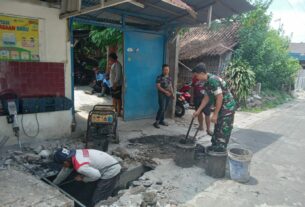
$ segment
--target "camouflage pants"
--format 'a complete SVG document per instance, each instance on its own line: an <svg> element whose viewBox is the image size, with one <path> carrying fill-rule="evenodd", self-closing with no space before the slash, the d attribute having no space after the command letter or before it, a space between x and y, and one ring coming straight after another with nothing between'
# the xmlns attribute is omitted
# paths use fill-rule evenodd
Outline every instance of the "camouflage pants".
<svg viewBox="0 0 305 207"><path fill-rule="evenodd" d="M234 119L234 114L230 114L232 115L224 116L219 116L217 122L214 129L214 133L211 140L214 151L224 151L226 148L230 138L233 127Z"/></svg>

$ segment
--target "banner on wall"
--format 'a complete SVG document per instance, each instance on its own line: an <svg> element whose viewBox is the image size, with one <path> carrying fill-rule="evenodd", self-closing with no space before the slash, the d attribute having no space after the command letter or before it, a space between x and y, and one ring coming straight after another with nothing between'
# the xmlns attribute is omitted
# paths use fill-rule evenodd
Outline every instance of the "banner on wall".
<svg viewBox="0 0 305 207"><path fill-rule="evenodd" d="M0 60L11 61L39 61L39 19L33 19L0 15Z"/></svg>

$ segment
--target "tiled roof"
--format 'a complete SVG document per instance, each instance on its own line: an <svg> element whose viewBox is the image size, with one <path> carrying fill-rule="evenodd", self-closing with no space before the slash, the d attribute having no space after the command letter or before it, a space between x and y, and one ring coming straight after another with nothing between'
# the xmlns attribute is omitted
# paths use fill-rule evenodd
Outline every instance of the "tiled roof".
<svg viewBox="0 0 305 207"><path fill-rule="evenodd" d="M291 43L289 47L289 52L294 53L296 53L305 54L305 43Z"/></svg>
<svg viewBox="0 0 305 207"><path fill-rule="evenodd" d="M207 56L220 55L234 48L237 43L237 34L239 27L239 23L234 23L227 25L221 25L220 27L212 29L208 29L207 26L191 28L180 40L180 46L179 59L184 60L197 58L201 56Z"/></svg>

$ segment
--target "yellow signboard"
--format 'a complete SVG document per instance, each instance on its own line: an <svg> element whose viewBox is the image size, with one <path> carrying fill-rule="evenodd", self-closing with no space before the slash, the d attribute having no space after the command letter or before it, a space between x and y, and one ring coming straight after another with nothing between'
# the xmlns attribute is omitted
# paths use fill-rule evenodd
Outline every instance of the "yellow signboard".
<svg viewBox="0 0 305 207"><path fill-rule="evenodd" d="M39 61L39 23L38 19L31 19L27 18L15 17L0 15L0 60L11 61Z"/></svg>

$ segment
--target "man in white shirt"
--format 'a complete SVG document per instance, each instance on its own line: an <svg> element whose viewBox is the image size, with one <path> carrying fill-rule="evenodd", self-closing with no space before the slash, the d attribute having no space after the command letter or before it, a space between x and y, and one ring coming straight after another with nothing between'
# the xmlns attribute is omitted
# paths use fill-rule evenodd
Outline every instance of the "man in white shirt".
<svg viewBox="0 0 305 207"><path fill-rule="evenodd" d="M111 53L109 56L109 61L111 65L110 76L110 80L111 92L113 100L113 104L115 109L118 114L118 116L121 116L122 101L121 98L122 93L123 75L122 66L120 62L117 60L118 58L116 54L115 53Z"/></svg>
<svg viewBox="0 0 305 207"><path fill-rule="evenodd" d="M57 176L53 183L58 185L59 184L66 179L73 170L80 174L75 177L75 180L79 181L88 182L92 182L97 181L96 189L94 191L91 201L92 206L93 206L100 201L104 200L111 196L114 190L116 183L119 178L119 174L121 170L121 167L117 160L108 154L104 152L92 149L85 149L69 150L65 148L60 148L62 149L58 149L54 155L54 161L63 164L63 168Z"/></svg>

